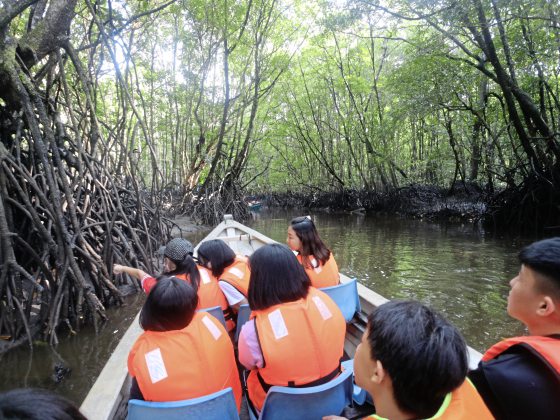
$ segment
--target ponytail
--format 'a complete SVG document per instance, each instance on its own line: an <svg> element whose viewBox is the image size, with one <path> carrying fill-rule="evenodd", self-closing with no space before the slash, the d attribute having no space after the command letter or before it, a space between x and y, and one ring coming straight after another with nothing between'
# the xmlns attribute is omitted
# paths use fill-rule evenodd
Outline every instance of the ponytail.
<svg viewBox="0 0 560 420"><path fill-rule="evenodd" d="M185 274L193 289L197 292L199 287L200 281L200 276L197 265L193 258L190 254L186 254L185 258L181 261L172 261L176 264L176 269L166 274L170 276L175 276Z"/></svg>

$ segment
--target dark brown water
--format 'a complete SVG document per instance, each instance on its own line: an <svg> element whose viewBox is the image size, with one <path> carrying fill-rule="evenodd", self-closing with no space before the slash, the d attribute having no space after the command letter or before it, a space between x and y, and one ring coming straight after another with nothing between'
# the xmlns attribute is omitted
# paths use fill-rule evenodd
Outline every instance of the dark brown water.
<svg viewBox="0 0 560 420"><path fill-rule="evenodd" d="M503 337L524 333L522 325L506 315L508 280L518 272L517 251L531 239L515 240L491 236L480 228L469 225L435 223L388 216L368 216L317 213L312 215L324 241L333 251L340 269L344 274L353 277L387 298L417 299L439 310L461 330L472 347L481 351ZM24 386L48 388L64 395L80 404L112 351L134 317L143 301L144 296L136 296L127 301L126 307L109 310L110 320L96 336L92 328L85 329L76 336L65 337L55 349L39 343L32 352L23 347L0 357L0 390ZM308 214L301 211L265 210L255 215L248 225L279 242L285 242L287 225L292 217ZM71 368L71 373L58 384L52 379L55 365L61 363ZM188 236L195 244L210 231L204 230Z"/></svg>
<svg viewBox="0 0 560 420"><path fill-rule="evenodd" d="M363 284L389 299L415 299L424 302L442 313L462 331L471 347L482 351L501 338L525 332L520 322L510 319L506 312L509 281L519 270L517 255L520 248L533 240L529 239L515 240L495 237L470 224L444 224L387 216L316 213L313 217L322 239L333 252L341 272L351 277L355 277ZM304 215L300 212L275 210L256 214L251 224L253 228L280 242L285 242L287 225L292 217Z"/></svg>

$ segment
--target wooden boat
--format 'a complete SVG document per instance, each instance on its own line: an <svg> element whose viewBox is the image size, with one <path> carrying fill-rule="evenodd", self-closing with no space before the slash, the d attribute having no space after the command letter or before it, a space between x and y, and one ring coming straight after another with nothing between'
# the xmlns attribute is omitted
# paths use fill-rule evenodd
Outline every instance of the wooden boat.
<svg viewBox="0 0 560 420"><path fill-rule="evenodd" d="M90 420L122 419L126 417L130 380L127 371L127 358L130 349L142 331L137 316L119 343L80 407L81 412ZM220 239L225 241L237 254L250 255L258 248L275 241L256 231L234 220L230 215L226 215L223 222L210 232L201 242L213 239ZM352 358L359 343L366 324L366 317L374 308L386 302L387 299L362 285L358 284L358 290L362 311L347 328L345 344L345 353ZM482 355L475 350L469 347L469 361L471 368L476 367ZM340 274L341 282L351 281L349 277Z"/></svg>

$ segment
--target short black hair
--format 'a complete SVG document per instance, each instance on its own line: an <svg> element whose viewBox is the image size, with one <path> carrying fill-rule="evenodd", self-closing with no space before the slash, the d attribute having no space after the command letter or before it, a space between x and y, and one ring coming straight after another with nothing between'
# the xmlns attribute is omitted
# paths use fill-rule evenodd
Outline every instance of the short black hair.
<svg viewBox="0 0 560 420"><path fill-rule="evenodd" d="M310 286L309 278L293 253L287 246L279 244L269 244L258 249L249 257L249 264L251 271L248 293L248 303L252 310L262 310L277 304L294 301L306 297Z"/></svg>
<svg viewBox="0 0 560 420"><path fill-rule="evenodd" d="M381 362L392 381L395 400L398 406L404 411L415 415L420 418L431 418L440 407L446 395L464 382L468 369L468 354L465 340L454 326L430 308L416 301L391 301L379 306L368 317L368 341L372 358Z"/></svg>
<svg viewBox="0 0 560 420"><path fill-rule="evenodd" d="M301 216L291 220L290 225L302 243L302 251L301 253L303 266L311 269L312 265L307 258L312 256L319 260L323 265L327 262L330 256L331 252L326 246L320 237L313 221L310 216Z"/></svg>
<svg viewBox="0 0 560 420"><path fill-rule="evenodd" d="M556 298L560 298L560 237L554 237L535 242L523 248L519 254L519 259L522 264L530 268L545 278L544 282L539 282L539 286L543 293L552 293Z"/></svg>
<svg viewBox="0 0 560 420"><path fill-rule="evenodd" d="M53 392L41 389L31 388L20 388L0 393L0 419L7 419L49 420L87 420L85 416L81 414L78 408L69 400Z"/></svg>
<svg viewBox="0 0 560 420"><path fill-rule="evenodd" d="M140 324L144 330L155 331L160 331L179 330L184 328L190 323L194 316L198 302L198 297L194 288L185 281L175 277L163 276L159 276L157 280L156 284L148 295L140 314Z"/></svg>
<svg viewBox="0 0 560 420"><path fill-rule="evenodd" d="M206 241L201 243L197 251L197 257L200 263L205 266L209 261L211 264L211 270L213 275L217 278L221 276L224 270L234 262L236 254L224 241L217 239Z"/></svg>

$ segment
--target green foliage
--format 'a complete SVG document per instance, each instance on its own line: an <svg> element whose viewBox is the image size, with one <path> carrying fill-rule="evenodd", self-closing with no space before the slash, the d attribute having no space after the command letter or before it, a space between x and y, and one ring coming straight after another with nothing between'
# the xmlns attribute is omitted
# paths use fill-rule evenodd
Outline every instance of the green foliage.
<svg viewBox="0 0 560 420"><path fill-rule="evenodd" d="M157 174L156 166L166 167L164 183L175 182L192 188L211 175L219 180L229 176L240 185L251 182L251 189L276 190L292 189L387 188L413 182L448 185L455 177L498 186L523 179L528 163L505 103L503 88L496 79L494 67L487 61L481 66L483 47L474 33L480 31L479 12L485 13L498 58L521 89L542 111L553 132L558 132L559 94L558 52L560 47L559 6L549 0L497 2L504 33L500 33L491 3L485 1L479 11L473 1L392 0L377 8L377 2L237 0L181 0L154 14L145 13L158 5L138 0L127 2L113 2L111 44L124 80L116 82L106 44L101 44L89 55L81 53L84 65L97 73L96 116L106 124L102 127L107 135L120 129L129 144L138 144L146 179ZM95 27L86 37L87 13L80 11L74 32L85 44L99 39ZM539 154L550 157L550 152L538 144L538 135L533 127L526 127ZM147 14L128 26L123 23L142 12ZM103 3L98 13L107 20L109 11ZM226 102L226 56L230 99ZM25 20L22 16L14 27L24 30ZM146 134L139 129L139 121L146 123ZM135 112L126 104L129 100L135 105ZM154 146L155 158L147 151Z"/></svg>

